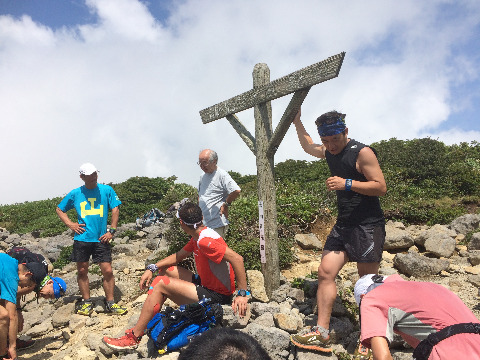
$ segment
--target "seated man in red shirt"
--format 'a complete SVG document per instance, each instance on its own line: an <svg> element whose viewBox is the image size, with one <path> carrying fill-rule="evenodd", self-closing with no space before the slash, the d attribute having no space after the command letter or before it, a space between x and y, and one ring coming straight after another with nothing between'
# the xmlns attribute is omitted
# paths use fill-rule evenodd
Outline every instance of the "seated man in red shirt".
<svg viewBox="0 0 480 360"><path fill-rule="evenodd" d="M202 211L198 205L191 203L186 203L178 210L177 214L182 230L191 236L190 240L180 251L165 258L154 264L149 264L140 281L140 288L145 289L150 284L154 273L158 271L158 275L149 286L148 296L144 304L137 324L131 329L127 330L124 336L119 338L104 337L103 342L112 349L120 350L127 349L135 349L138 345L149 321L160 311L165 300L169 298L179 305L194 303L204 298L209 298L220 304L230 304L235 290L235 278L239 289L233 300L232 307L234 311L244 317L247 307L247 299L246 295L247 283L243 260L242 256L230 249L220 235L213 230L203 225ZM188 257L193 252L198 275L176 265Z"/></svg>
<svg viewBox="0 0 480 360"><path fill-rule="evenodd" d="M480 324L477 318L455 294L442 286L431 282L404 281L399 275L384 276L371 274L362 276L357 282L354 291L355 299L360 308L361 335L360 339L363 345L373 349L373 360L393 360L389 348L389 344L393 339L393 332L397 333L415 350L413 355L416 360L480 359Z"/></svg>

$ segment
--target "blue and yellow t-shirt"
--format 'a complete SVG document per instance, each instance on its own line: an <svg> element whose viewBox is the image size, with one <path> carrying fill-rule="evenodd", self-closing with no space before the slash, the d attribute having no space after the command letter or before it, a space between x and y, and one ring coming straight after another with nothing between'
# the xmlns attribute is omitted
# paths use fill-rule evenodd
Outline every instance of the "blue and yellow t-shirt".
<svg viewBox="0 0 480 360"><path fill-rule="evenodd" d="M119 206L121 202L111 186L102 184L98 184L94 189L87 189L84 185L68 193L58 206L63 212L67 211L74 208L77 212L78 222L85 225L85 232L74 235L74 240L89 242L99 242L99 238L107 232L107 226L108 214L109 210Z"/></svg>

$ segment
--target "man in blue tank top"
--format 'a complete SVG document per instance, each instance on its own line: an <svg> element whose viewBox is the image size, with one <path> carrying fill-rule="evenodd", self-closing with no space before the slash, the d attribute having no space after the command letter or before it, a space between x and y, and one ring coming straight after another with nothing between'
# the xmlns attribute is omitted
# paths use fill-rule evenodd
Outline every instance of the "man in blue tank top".
<svg viewBox="0 0 480 360"><path fill-rule="evenodd" d="M317 299L318 315L317 324L306 334L298 334L291 337L292 343L303 348L321 351L331 351L330 345L329 326L331 313L337 293L335 278L347 261L356 261L359 276L378 273L385 239L385 222L378 197L385 195L387 189L383 174L373 149L348 137L348 129L345 124L345 115L333 110L322 115L315 121L322 144L315 144L300 120L300 110L293 121L302 147L308 154L327 161L332 176L326 179L326 186L329 191L336 191L338 211L337 221L327 239L323 250L321 263L318 269L318 284Z"/></svg>

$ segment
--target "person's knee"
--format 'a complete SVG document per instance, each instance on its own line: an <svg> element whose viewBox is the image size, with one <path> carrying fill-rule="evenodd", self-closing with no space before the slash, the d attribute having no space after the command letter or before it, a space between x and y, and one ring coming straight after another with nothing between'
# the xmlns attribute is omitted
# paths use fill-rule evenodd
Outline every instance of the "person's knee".
<svg viewBox="0 0 480 360"><path fill-rule="evenodd" d="M171 266L167 268L162 270L161 274L163 275L170 276L178 272L177 266Z"/></svg>
<svg viewBox="0 0 480 360"><path fill-rule="evenodd" d="M170 277L166 275L164 275L158 277L158 281L153 290L155 291L159 291L163 293L163 292L170 283L171 281Z"/></svg>
<svg viewBox="0 0 480 360"><path fill-rule="evenodd" d="M84 277L88 276L88 264L86 265L81 265L77 266L77 276L80 277Z"/></svg>
<svg viewBox="0 0 480 360"><path fill-rule="evenodd" d="M337 274L333 271L332 271L321 264L320 265L318 268L318 280L319 282L326 281L334 281Z"/></svg>
<svg viewBox="0 0 480 360"><path fill-rule="evenodd" d="M5 307L1 306L0 307L0 322L2 326L8 325L10 317L8 312Z"/></svg>
<svg viewBox="0 0 480 360"><path fill-rule="evenodd" d="M109 280L113 278L113 272L112 268L108 269L102 271L102 275L105 280Z"/></svg>

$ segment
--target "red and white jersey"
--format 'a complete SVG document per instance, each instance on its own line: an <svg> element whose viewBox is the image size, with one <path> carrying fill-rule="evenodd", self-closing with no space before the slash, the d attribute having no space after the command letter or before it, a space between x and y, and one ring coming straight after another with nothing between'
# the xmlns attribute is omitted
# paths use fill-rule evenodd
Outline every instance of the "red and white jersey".
<svg viewBox="0 0 480 360"><path fill-rule="evenodd" d="M221 294L228 295L232 295L235 290L235 275L231 264L223 259L227 246L223 238L217 232L207 227L201 231L198 241L195 241L192 237L183 249L188 252L193 252L198 274L200 276L202 286Z"/></svg>

